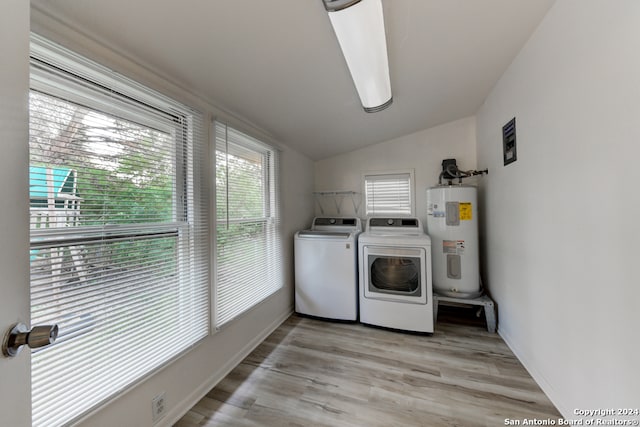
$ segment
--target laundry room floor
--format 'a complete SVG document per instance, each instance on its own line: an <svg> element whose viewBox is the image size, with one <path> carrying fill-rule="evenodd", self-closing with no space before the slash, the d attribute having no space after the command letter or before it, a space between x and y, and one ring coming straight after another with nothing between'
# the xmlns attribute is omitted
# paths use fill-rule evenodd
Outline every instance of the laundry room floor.
<svg viewBox="0 0 640 427"><path fill-rule="evenodd" d="M475 312L454 307L441 307L435 333L431 336L401 333L355 324L327 322L292 315L183 417L174 427L231 426L385 426L492 426L505 425L505 420L561 418L560 414L497 334L488 333L482 319L475 316Z"/></svg>

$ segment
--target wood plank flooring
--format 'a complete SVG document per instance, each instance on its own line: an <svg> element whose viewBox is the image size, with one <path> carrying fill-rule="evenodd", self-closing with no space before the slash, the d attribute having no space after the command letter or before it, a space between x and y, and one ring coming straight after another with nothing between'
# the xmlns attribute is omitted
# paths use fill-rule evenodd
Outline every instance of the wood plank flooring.
<svg viewBox="0 0 640 427"><path fill-rule="evenodd" d="M505 425L505 419L545 418L559 419L559 413L497 334L489 334L484 326L471 318L466 323L459 313L448 313L441 308L435 334L429 336L400 333L361 325L319 321L293 315L183 417L174 427L233 426L385 426L459 426L463 427Z"/></svg>

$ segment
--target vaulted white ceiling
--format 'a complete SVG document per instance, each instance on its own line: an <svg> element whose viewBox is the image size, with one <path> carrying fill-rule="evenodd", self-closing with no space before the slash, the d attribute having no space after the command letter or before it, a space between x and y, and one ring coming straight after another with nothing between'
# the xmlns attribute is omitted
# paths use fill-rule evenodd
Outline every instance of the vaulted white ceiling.
<svg viewBox="0 0 640 427"><path fill-rule="evenodd" d="M92 37L170 78L210 102L245 118L281 142L315 159L321 159L414 132L474 114L502 74L534 30L555 0L383 0L394 103L386 110L374 114L364 113L321 0L181 0L32 0L32 5L75 29Z"/></svg>

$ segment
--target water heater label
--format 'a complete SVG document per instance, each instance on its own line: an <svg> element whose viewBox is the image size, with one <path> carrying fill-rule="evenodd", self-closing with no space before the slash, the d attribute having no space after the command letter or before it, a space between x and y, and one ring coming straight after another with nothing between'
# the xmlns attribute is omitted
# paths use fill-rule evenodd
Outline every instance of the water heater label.
<svg viewBox="0 0 640 427"><path fill-rule="evenodd" d="M450 254L461 255L464 253L465 245L465 240L443 240L443 254Z"/></svg>
<svg viewBox="0 0 640 427"><path fill-rule="evenodd" d="M472 203L468 202L460 202L459 205L459 216L460 220L472 220Z"/></svg>
<svg viewBox="0 0 640 427"><path fill-rule="evenodd" d="M445 217L445 213L442 209L442 205L440 208L437 203L429 203L427 207L427 215L435 217Z"/></svg>

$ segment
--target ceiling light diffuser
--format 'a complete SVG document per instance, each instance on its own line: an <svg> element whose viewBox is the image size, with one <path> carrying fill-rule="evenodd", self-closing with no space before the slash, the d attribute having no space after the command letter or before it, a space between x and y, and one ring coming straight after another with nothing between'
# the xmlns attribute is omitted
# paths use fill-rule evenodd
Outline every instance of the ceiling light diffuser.
<svg viewBox="0 0 640 427"><path fill-rule="evenodd" d="M384 24L383 10L381 0L323 0L325 6L362 104L365 112L375 112L383 110L392 104L392 100Z"/></svg>

